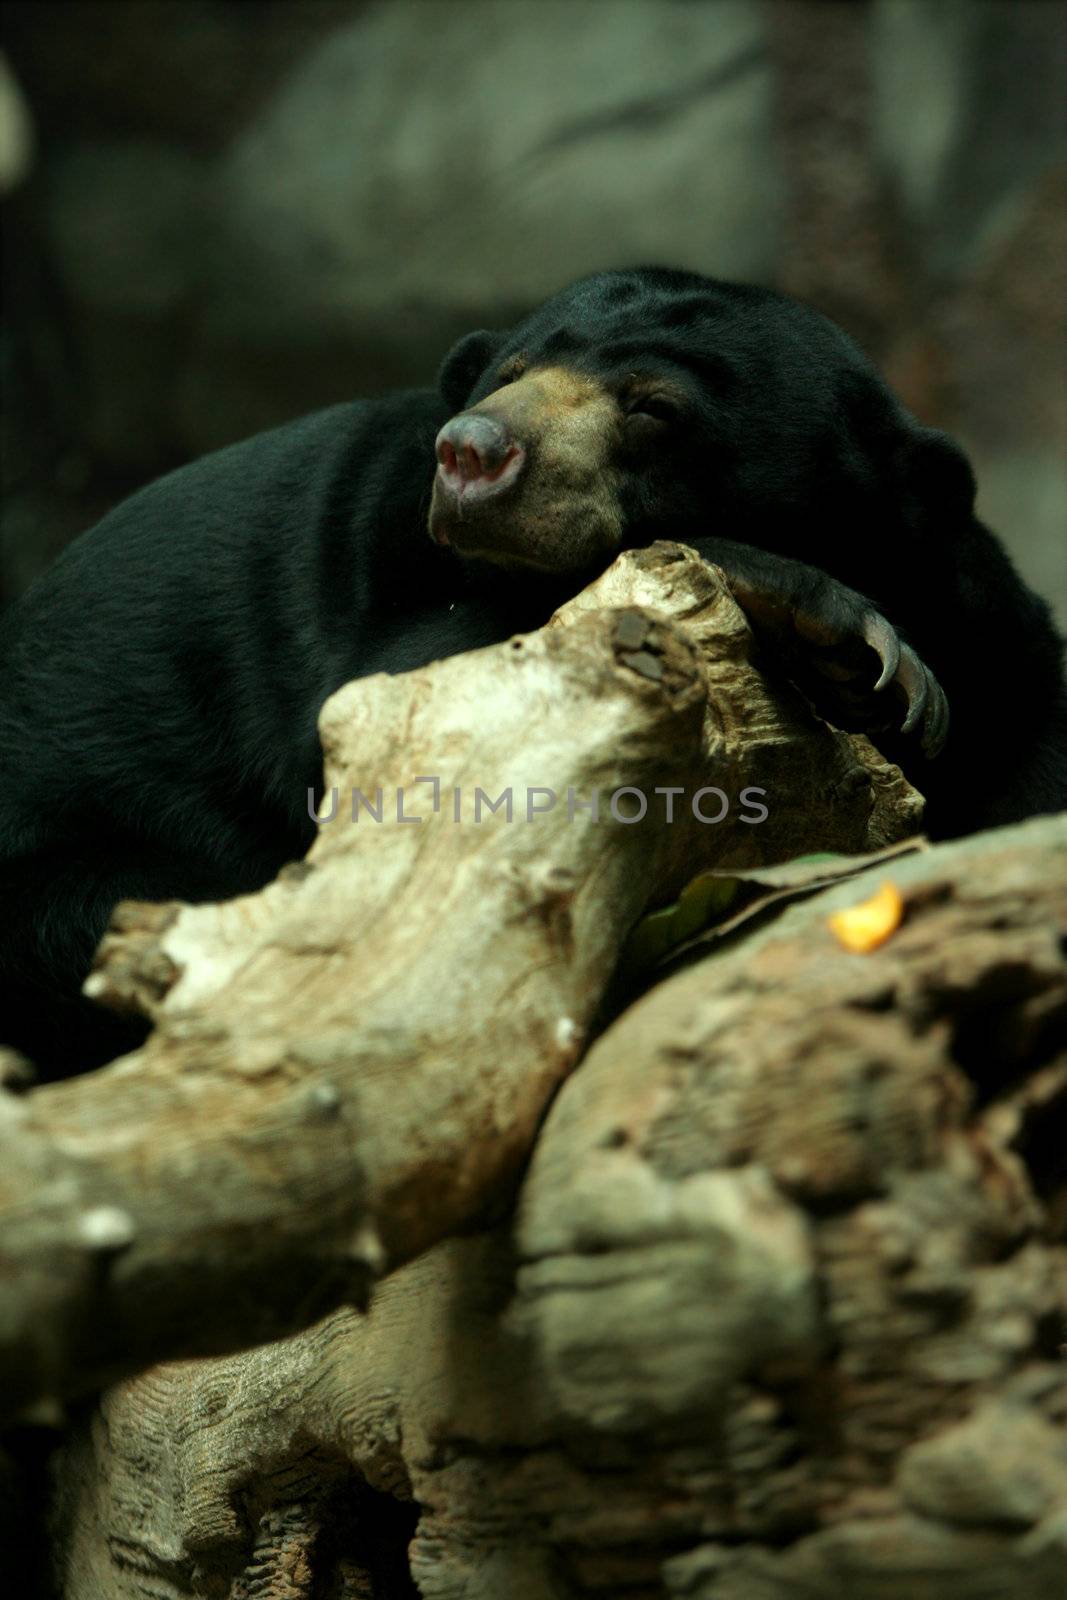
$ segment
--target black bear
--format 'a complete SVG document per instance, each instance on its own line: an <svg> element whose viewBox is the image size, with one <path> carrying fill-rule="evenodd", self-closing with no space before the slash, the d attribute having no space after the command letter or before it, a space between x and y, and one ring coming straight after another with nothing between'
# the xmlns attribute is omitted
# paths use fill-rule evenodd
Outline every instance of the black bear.
<svg viewBox="0 0 1067 1600"><path fill-rule="evenodd" d="M724 567L749 615L815 697L820 649L843 646L867 666L866 693L838 699L837 720L866 722L928 798L929 831L941 837L1067 805L1067 710L1060 641L1044 603L1023 584L997 540L975 519L973 474L957 446L911 418L845 334L818 313L774 292L662 268L599 273L561 292L508 332L469 334L444 361L438 388L337 406L211 455L143 489L74 543L0 624L0 1037L31 1054L45 1075L102 1060L130 1042L128 1027L83 1002L78 988L117 899L222 898L263 885L314 836L305 796L322 781L316 718L324 699L347 679L381 670L397 672L534 627L625 546L675 538Z"/></svg>

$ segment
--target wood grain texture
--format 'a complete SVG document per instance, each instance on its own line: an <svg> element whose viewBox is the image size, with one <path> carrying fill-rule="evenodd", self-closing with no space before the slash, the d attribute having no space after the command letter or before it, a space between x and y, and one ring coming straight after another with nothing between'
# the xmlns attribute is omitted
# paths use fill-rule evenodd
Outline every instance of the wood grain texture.
<svg viewBox="0 0 1067 1600"><path fill-rule="evenodd" d="M898 932L868 956L843 950L826 919L876 889L887 866L788 909L770 929L667 980L604 1031L553 1101L510 1219L479 1235L443 1241L381 1283L367 1316L341 1309L292 1339L225 1359L168 1365L114 1386L73 1437L61 1465L56 1544L65 1600L174 1600L198 1597L422 1596L422 1600L634 1600L941 1600L1059 1600L1067 1564L1067 1169L1063 1159L1067 1090L1067 818L980 836L891 863L906 913Z"/></svg>
<svg viewBox="0 0 1067 1600"><path fill-rule="evenodd" d="M544 631L398 678L379 676L348 685L328 702L320 719L329 788L339 789L339 812L307 856L262 892L220 905L121 908L89 987L115 1004L141 1006L157 1023L146 1047L99 1073L4 1100L0 1170L0 1409L8 1414L83 1392L158 1359L239 1348L304 1327L340 1304L364 1304L378 1277L506 1202L551 1095L578 1059L628 930L649 905L672 894L700 867L777 860L813 849L863 850L913 831L921 801L868 744L819 723L788 685L772 686L754 666L751 633L717 573L678 546L629 554ZM751 783L768 791L768 821L746 826L735 803L723 824L706 826L683 801L670 824L653 791L666 783L690 796L709 783L735 799ZM640 825L613 818L607 799L625 785L650 799ZM384 796L382 821L345 819L349 795ZM477 789L494 798L511 789L515 811L473 817ZM552 790L560 802L527 822L526 798ZM602 815L566 806L569 790L586 805L599 788ZM441 810L431 811L426 776L440 780Z"/></svg>

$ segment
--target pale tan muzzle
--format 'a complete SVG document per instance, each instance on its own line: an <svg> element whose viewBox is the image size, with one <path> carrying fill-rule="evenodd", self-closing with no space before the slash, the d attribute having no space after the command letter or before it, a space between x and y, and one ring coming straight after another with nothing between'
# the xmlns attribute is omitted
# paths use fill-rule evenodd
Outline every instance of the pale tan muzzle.
<svg viewBox="0 0 1067 1600"><path fill-rule="evenodd" d="M430 512L430 532L438 542L452 544L461 554L548 571L575 569L603 563L620 544L622 531L618 474L612 462L621 422L617 402L598 382L562 367L542 367L522 374L446 424L437 438L438 466Z"/></svg>

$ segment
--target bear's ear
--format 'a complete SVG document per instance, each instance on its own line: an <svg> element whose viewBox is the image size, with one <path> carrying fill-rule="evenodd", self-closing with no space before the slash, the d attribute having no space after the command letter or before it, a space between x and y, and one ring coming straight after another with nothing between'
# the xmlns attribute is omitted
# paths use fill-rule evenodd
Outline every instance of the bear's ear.
<svg viewBox="0 0 1067 1600"><path fill-rule="evenodd" d="M972 517L976 492L975 477L967 457L949 435L934 429L915 426L911 429L898 454L897 466L916 527L922 529L953 523Z"/></svg>
<svg viewBox="0 0 1067 1600"><path fill-rule="evenodd" d="M506 339L504 333L481 330L464 336L451 350L442 364L438 376L438 388L447 405L456 413L463 409L478 379Z"/></svg>

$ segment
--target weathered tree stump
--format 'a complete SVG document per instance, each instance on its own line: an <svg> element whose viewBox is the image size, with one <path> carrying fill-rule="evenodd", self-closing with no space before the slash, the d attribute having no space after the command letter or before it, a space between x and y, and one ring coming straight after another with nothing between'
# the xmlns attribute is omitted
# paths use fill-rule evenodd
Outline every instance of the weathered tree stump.
<svg viewBox="0 0 1067 1600"><path fill-rule="evenodd" d="M364 1304L375 1279L506 1202L550 1097L579 1055L629 929L650 904L673 893L701 866L744 866L816 849L863 850L914 830L921 801L865 740L837 733L814 717L788 685L771 686L751 664L751 633L719 576L680 546L629 554L545 631L399 678L380 676L346 686L322 712L328 790L339 790L340 816L322 830L309 856L261 893L216 906L126 908L89 984L114 1003L143 1007L157 1023L144 1048L101 1072L6 1101L0 1156L0 1413L66 1398L162 1358L236 1349L304 1327L342 1303ZM721 824L699 819L692 800L717 790L729 801ZM765 791L767 820L746 825L741 804L750 785ZM478 803L511 792L513 818ZM358 822L343 820L356 790L377 810L355 801Z"/></svg>
<svg viewBox="0 0 1067 1600"><path fill-rule="evenodd" d="M572 1600L592 1595L699 1600L995 1600L1059 1600L1067 1567L1067 1054L1067 818L1005 830L898 860L787 910L771 928L672 977L610 1025L554 1100L511 1220L479 1236L444 1241L381 1284L366 1317L342 1309L288 1341L223 1359L163 1366L113 1387L67 1447L54 1526L65 1600L132 1600L136 1596L421 1596L423 1600ZM869 896L889 874L904 900L903 923L866 956L845 951L827 922L830 911Z"/></svg>
<svg viewBox="0 0 1067 1600"><path fill-rule="evenodd" d="M1059 1599L1067 1556L1067 818L885 861L671 976L605 1028L570 1079L634 923L708 866L740 872L816 850L866 852L912 833L921 802L865 740L836 733L754 668L748 626L714 572L674 546L628 555L541 633L415 674L348 685L323 712L328 784L340 806L308 857L261 894L219 906L124 907L100 954L95 989L156 1019L146 1047L99 1074L0 1100L0 1375L8 1414L31 1414L116 1379L74 1426L58 1457L50 1543L62 1600L420 1597L424 1600L572 1600L593 1595L704 1600ZM891 879L902 916L865 955L844 948L828 917ZM712 826L690 802L716 789L729 803ZM745 823L742 792L760 789L767 819ZM353 789L382 815L344 821ZM510 789L514 815L472 809Z"/></svg>

